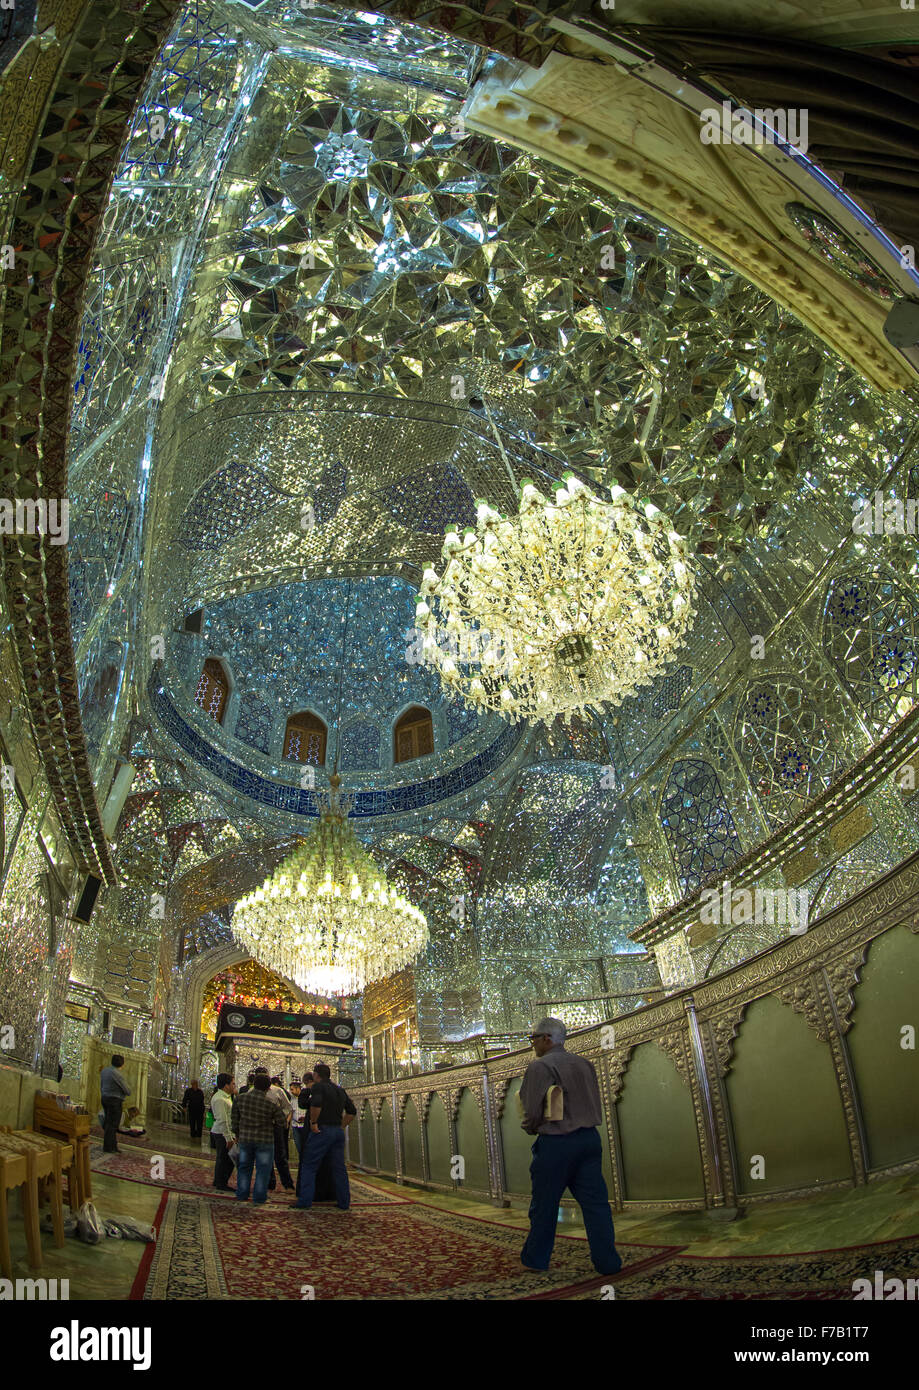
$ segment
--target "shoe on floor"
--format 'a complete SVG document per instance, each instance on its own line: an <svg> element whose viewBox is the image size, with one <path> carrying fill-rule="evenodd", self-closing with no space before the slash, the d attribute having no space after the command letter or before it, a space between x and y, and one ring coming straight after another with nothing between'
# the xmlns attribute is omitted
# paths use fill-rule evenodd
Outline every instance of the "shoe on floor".
<svg viewBox="0 0 919 1390"><path fill-rule="evenodd" d="M540 1268L527 1265L521 1259L521 1267L529 1272L540 1273L546 1273L549 1267Z"/></svg>

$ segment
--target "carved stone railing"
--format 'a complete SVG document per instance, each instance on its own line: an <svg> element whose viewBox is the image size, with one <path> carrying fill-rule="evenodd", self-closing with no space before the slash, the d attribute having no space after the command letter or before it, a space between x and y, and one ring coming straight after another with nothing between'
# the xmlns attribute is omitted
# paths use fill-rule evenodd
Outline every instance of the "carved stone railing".
<svg viewBox="0 0 919 1390"><path fill-rule="evenodd" d="M726 1208L866 1183L869 1179L919 1167L919 1112L904 1103L902 1119L872 1120L886 1132L876 1134L866 1123L863 1099L881 1073L869 1069L859 1078L847 1037L854 1021L866 1018L865 1036L881 1026L892 1066L897 1064L899 1017L890 1017L882 992L893 976L913 978L912 999L919 989L919 853L798 935L791 936L734 968L607 1023L570 1035L568 1049L589 1058L597 1069L604 1104L608 1183L614 1208ZM462 1066L352 1089L359 1116L349 1135L351 1161L361 1167L438 1190L466 1190L501 1204L528 1197L527 1138L520 1129L515 1107L507 1104L533 1053L517 1051ZM766 1182L754 1189L743 1171L749 1155L738 1157L728 1078L749 1006L771 997L804 1021L805 1029L776 1013L776 1038L796 1037L803 1070L821 1078L824 1128L836 1136L835 1168L816 1156L823 1142L807 1115L789 1121L792 1130L780 1138L787 1152L802 1153L798 1180ZM636 1169L630 1126L640 1128L660 1100L660 1079L650 1087L639 1068L630 1076L636 1050L651 1043L669 1059L676 1076L658 1055L653 1065L664 1069L673 1104L691 1112L695 1155L687 1157L685 1171L690 1175L697 1159L701 1177L696 1190L649 1191ZM878 967L861 1012L857 987L871 944L889 934L899 962L895 970ZM757 1071L738 1067L733 1086L756 1092ZM902 1156L895 1163L872 1161L871 1150L891 1152L891 1125ZM620 1117L624 1087L630 1091L630 1121ZM788 1082L790 1102L797 1081L793 1069Z"/></svg>

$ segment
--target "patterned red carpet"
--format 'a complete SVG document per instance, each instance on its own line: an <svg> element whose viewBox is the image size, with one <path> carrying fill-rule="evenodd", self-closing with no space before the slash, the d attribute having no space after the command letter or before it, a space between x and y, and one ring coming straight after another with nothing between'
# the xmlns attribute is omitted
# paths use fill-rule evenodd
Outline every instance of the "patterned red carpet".
<svg viewBox="0 0 919 1390"><path fill-rule="evenodd" d="M291 1194L278 1189L259 1211L213 1191L210 1162L136 1147L111 1156L93 1147L93 1170L165 1189L157 1216L158 1240L144 1251L131 1299L330 1300L595 1300L612 1297L624 1301L852 1300L854 1279L874 1280L875 1270L904 1281L919 1278L919 1237L824 1251L777 1255L697 1256L678 1246L619 1243L624 1269L611 1280L594 1274L584 1239L559 1235L550 1272L531 1275L519 1266L522 1231L502 1223L440 1210L351 1175L353 1209L346 1214L323 1204L305 1213L290 1209Z"/></svg>
<svg viewBox="0 0 919 1390"><path fill-rule="evenodd" d="M198 1160L189 1156L181 1157L166 1151L131 1149L125 1144L118 1154L105 1154L99 1145L91 1147L90 1160L92 1170L110 1176L171 1190L209 1195L222 1202L232 1202L236 1199L230 1194L215 1192L213 1188L213 1160ZM400 1202L400 1198L356 1180L352 1180L354 1204L382 1205ZM268 1202L285 1209L294 1195L278 1186L274 1192L269 1192ZM230 1183L235 1187L235 1173Z"/></svg>
<svg viewBox="0 0 919 1390"><path fill-rule="evenodd" d="M348 1214L320 1206L303 1213L272 1204L258 1210L228 1202L202 1201L181 1193L169 1193L159 1213L159 1239L142 1262L131 1297L136 1299L351 1300L511 1300L567 1297L590 1290L596 1299L607 1280L594 1273L584 1240L559 1236L551 1272L531 1275L521 1268L519 1257L523 1236L518 1229L434 1209L409 1199L384 1205L355 1205ZM675 1252L672 1246L619 1246L628 1269L636 1271ZM354 1181L355 1195L364 1185Z"/></svg>

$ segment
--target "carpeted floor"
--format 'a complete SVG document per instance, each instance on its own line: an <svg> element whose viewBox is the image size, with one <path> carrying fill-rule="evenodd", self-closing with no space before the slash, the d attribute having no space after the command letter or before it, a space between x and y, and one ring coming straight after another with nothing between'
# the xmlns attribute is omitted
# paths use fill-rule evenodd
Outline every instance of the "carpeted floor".
<svg viewBox="0 0 919 1390"><path fill-rule="evenodd" d="M164 1189L212 1196L215 1200L236 1201L232 1194L216 1192L213 1188L213 1160L179 1156L168 1152L158 1152L133 1149L125 1141L119 1153L105 1154L100 1145L92 1145L90 1151L90 1165L93 1171L128 1181L160 1187ZM352 1197L355 1205L378 1205L397 1204L403 1199L356 1179L352 1179ZM293 1198L293 1193L278 1186L275 1191L269 1192L268 1201L285 1209ZM235 1186L235 1171L230 1184Z"/></svg>
<svg viewBox="0 0 919 1390"><path fill-rule="evenodd" d="M353 1207L349 1214L323 1204L306 1213L290 1209L291 1194L278 1188L260 1210L212 1190L212 1156L121 1139L121 1153L107 1156L96 1143L90 1153L95 1172L164 1191L156 1218L159 1240L145 1250L131 1293L131 1299L332 1300L580 1300L673 1301L852 1300L855 1278L874 1279L875 1270L902 1280L919 1278L919 1236L855 1244L828 1250L778 1254L702 1255L688 1252L687 1244L616 1241L625 1264L614 1278L595 1275L583 1236L558 1233L551 1271L544 1274L526 1273L518 1262L524 1234L518 1223L447 1209L383 1183L351 1175Z"/></svg>
<svg viewBox="0 0 919 1390"><path fill-rule="evenodd" d="M585 1241L560 1235L550 1272L529 1274L520 1267L521 1231L507 1226L436 1210L410 1200L384 1205L355 1205L349 1213L319 1206L306 1213L269 1205L259 1210L229 1202L205 1201L174 1191L166 1197L158 1215L159 1239L142 1263L131 1297L135 1299L366 1300L511 1300L600 1295L601 1286L611 1282L593 1271ZM625 1269L634 1273L676 1252L673 1246L619 1246Z"/></svg>
<svg viewBox="0 0 919 1390"><path fill-rule="evenodd" d="M919 1277L919 1236L910 1239L879 1242L835 1250L773 1255L700 1257L678 1252L627 1279L617 1278L615 1292L616 1300L716 1300L720 1301L831 1300L854 1301L853 1280L867 1277L873 1285L875 1270L882 1269L885 1280L894 1277L903 1280ZM588 1292L573 1297L593 1297Z"/></svg>
<svg viewBox="0 0 919 1390"><path fill-rule="evenodd" d="M624 1269L613 1278L598 1276L591 1267L585 1241L559 1235L550 1272L530 1275L518 1263L523 1233L511 1227L431 1208L413 1200L355 1206L349 1214L318 1207L303 1213L275 1205L258 1210L173 1192L164 1195L157 1221L160 1236L144 1257L131 1294L132 1299L347 1300L427 1301L550 1300L852 1300L855 1278L873 1279L876 1268L902 1280L919 1277L919 1239L882 1242L840 1250L775 1256L697 1257L673 1247L619 1244Z"/></svg>

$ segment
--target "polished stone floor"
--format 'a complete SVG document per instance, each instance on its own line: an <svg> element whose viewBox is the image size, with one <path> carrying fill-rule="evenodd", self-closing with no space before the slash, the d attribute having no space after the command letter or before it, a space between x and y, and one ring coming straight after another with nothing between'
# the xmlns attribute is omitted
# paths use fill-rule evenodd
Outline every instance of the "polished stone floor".
<svg viewBox="0 0 919 1390"><path fill-rule="evenodd" d="M615 1217L617 1236L623 1241L686 1246L686 1253L703 1256L775 1254L829 1249L919 1235L919 1172L881 1180L855 1190L816 1194L812 1198L751 1207L735 1221L718 1220L704 1212L664 1213L628 1212ZM55 1249L50 1235L42 1236L43 1276L70 1280L69 1297L74 1300L127 1299L146 1246L141 1243L108 1239L94 1247L69 1237L63 1250ZM102 1218L124 1215L149 1224L154 1219L163 1193L157 1188L93 1173L93 1200ZM524 1209L502 1209L455 1195L437 1194L367 1175L372 1183L437 1208L524 1229L528 1223ZM177 1127L158 1127L155 1137L166 1147L209 1166L214 1162L207 1135L199 1142ZM27 1265L25 1241L18 1199L11 1200L10 1235L15 1277L35 1276ZM566 1209L559 1216L566 1234L577 1236L583 1231L578 1218Z"/></svg>
<svg viewBox="0 0 919 1390"><path fill-rule="evenodd" d="M919 1240L919 1172L877 1181L857 1190L817 1194L810 1198L750 1207L738 1218L730 1222L701 1211L656 1214L645 1212L617 1213L614 1218L617 1237L631 1242L687 1246L686 1253L705 1256L792 1253L827 1249L913 1236ZM526 1228L528 1224L525 1210L499 1210L488 1204L404 1187L400 1190L443 1209ZM577 1214L566 1209L560 1213L560 1228L574 1236L584 1229ZM374 1182L396 1191L395 1184L372 1178Z"/></svg>
<svg viewBox="0 0 919 1390"><path fill-rule="evenodd" d="M51 1234L43 1234L41 1242L43 1264L41 1270L32 1270L28 1264L24 1229L17 1195L11 1193L9 1229L14 1278L69 1279L69 1300L127 1300L146 1246L143 1242L106 1239L95 1246L86 1244L75 1237L67 1237L64 1248L56 1250ZM156 1188L92 1173L93 1201L101 1218L130 1217L146 1225L153 1222L163 1193Z"/></svg>

